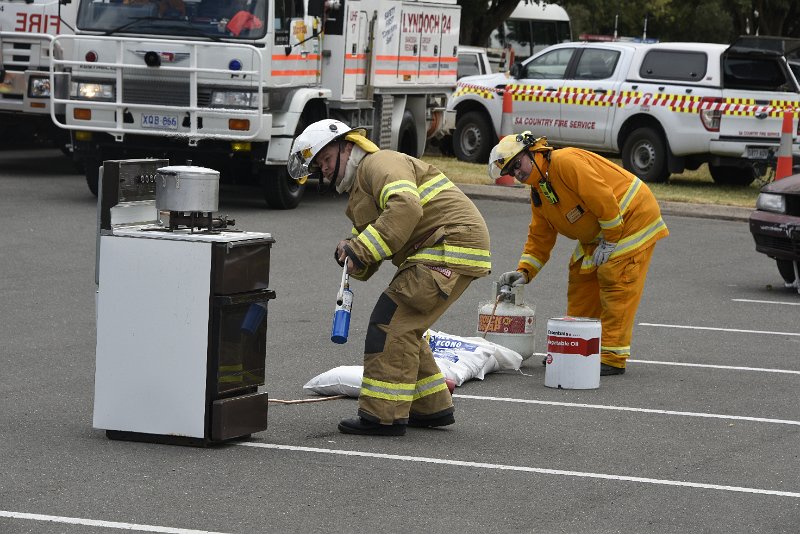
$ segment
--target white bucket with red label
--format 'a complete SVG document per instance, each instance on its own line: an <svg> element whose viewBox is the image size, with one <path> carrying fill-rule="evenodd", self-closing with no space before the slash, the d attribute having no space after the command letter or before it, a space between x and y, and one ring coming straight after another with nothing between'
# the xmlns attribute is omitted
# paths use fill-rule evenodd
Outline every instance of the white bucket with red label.
<svg viewBox="0 0 800 534"><path fill-rule="evenodd" d="M545 378L545 386L564 389L597 389L600 383L600 357L601 323L596 319L577 317L550 318L547 323L547 352Z"/></svg>

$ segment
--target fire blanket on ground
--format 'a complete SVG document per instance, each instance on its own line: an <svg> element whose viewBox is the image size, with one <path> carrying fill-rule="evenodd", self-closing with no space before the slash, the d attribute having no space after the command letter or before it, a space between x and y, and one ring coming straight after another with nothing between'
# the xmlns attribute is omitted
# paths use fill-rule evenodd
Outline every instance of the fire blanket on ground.
<svg viewBox="0 0 800 534"><path fill-rule="evenodd" d="M519 370L523 357L515 351L479 337L461 337L431 330L427 330L425 336L429 341L435 359L443 374L458 386L473 378L483 379L486 374L500 370ZM314 377L303 388L321 395L347 395L354 398L359 396L364 366L340 366Z"/></svg>

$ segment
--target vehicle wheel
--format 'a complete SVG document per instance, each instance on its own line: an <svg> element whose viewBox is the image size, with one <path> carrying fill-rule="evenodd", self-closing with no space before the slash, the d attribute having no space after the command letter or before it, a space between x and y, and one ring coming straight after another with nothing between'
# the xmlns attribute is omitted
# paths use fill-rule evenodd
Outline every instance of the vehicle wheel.
<svg viewBox="0 0 800 534"><path fill-rule="evenodd" d="M284 166L272 166L262 170L262 186L264 193L267 206L271 209L293 209L298 206L305 190L305 184L301 185L289 176L288 171Z"/></svg>
<svg viewBox="0 0 800 534"><path fill-rule="evenodd" d="M749 165L743 167L731 166L713 165L709 164L709 171L715 183L722 185L747 186L751 184L759 175L758 171L753 166Z"/></svg>
<svg viewBox="0 0 800 534"><path fill-rule="evenodd" d="M414 157L419 157L418 151L416 127L413 115L410 110L405 110L398 134L398 151Z"/></svg>
<svg viewBox="0 0 800 534"><path fill-rule="evenodd" d="M453 140L452 135L446 135L439 140L438 148L442 156L451 157L455 156L453 149Z"/></svg>
<svg viewBox="0 0 800 534"><path fill-rule="evenodd" d="M793 262L788 260L776 260L777 266L780 274L786 283L790 284L795 281L795 274L794 269Z"/></svg>
<svg viewBox="0 0 800 534"><path fill-rule="evenodd" d="M301 185L289 176L288 171L285 166L271 166L261 171L261 183L266 203L270 209L293 209L298 206L305 190L305 184ZM309 123L306 116L302 115L298 121L295 131L294 138L297 138L305 129Z"/></svg>
<svg viewBox="0 0 800 534"><path fill-rule="evenodd" d="M495 138L490 120L486 115L478 111L472 111L461 115L457 121L453 136L453 150L458 160L474 163L487 163Z"/></svg>
<svg viewBox="0 0 800 534"><path fill-rule="evenodd" d="M98 196L99 176L99 168L102 164L102 160L95 157L88 157L83 160L84 166L84 171L88 188L95 197Z"/></svg>
<svg viewBox="0 0 800 534"><path fill-rule="evenodd" d="M661 134L651 128L645 127L634 130L623 143L622 156L623 167L646 182L659 183L665 182L669 176L667 168L667 156L665 142Z"/></svg>

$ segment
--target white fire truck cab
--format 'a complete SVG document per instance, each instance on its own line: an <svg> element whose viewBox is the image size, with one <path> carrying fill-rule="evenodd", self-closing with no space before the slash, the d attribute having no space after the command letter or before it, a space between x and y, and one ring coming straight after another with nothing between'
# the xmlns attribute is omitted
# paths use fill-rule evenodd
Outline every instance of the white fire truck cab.
<svg viewBox="0 0 800 534"><path fill-rule="evenodd" d="M305 189L287 176L285 165L294 137L313 121L331 117L365 129L380 147L400 150L415 156L422 154L428 137L442 135L452 124L445 114L447 96L455 86L460 8L454 0L418 1L388 0L310 0L307 13L303 0L126 0L79 0L76 36L57 37L52 46L71 40L72 57L57 61L62 72L54 75L54 84L65 89L53 101L66 105L66 118L60 125L71 130L77 155L85 159L89 189L96 194L99 163L106 159L138 157L166 157L174 164L204 165L221 171L222 182L262 184L268 206L279 209L295 208Z"/></svg>
<svg viewBox="0 0 800 534"><path fill-rule="evenodd" d="M71 3L59 4L58 0L0 0L0 121L6 133L13 132L17 134L21 131L51 138L55 141L65 137L60 129L56 128L50 118L50 97L51 41L56 35L72 33L76 14L76 5Z"/></svg>

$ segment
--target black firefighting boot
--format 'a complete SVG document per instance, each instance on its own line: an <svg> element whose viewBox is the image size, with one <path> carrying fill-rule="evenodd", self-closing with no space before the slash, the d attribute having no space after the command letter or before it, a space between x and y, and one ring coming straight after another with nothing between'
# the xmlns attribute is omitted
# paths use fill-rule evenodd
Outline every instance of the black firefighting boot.
<svg viewBox="0 0 800 534"><path fill-rule="evenodd" d="M625 373L625 367L621 368L601 363L600 375L603 376L617 375L621 375Z"/></svg>
<svg viewBox="0 0 800 534"><path fill-rule="evenodd" d="M338 426L339 431L345 434L367 435L378 436L403 436L406 432L406 424L396 424L386 425L372 422L360 417L342 419Z"/></svg>
<svg viewBox="0 0 800 534"><path fill-rule="evenodd" d="M454 423L455 421L453 413L453 408L448 409L434 414L425 415L410 413L407 426L425 428L446 426Z"/></svg>

